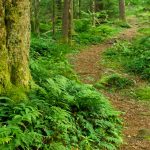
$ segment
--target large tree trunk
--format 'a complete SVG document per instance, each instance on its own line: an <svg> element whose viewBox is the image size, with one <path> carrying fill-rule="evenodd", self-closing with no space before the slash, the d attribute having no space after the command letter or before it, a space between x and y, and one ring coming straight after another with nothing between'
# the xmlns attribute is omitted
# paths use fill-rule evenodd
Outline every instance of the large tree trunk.
<svg viewBox="0 0 150 150"><path fill-rule="evenodd" d="M119 0L119 14L120 20L125 21L126 21L125 8L125 0Z"/></svg>
<svg viewBox="0 0 150 150"><path fill-rule="evenodd" d="M6 33L5 18L5 7L2 1L2 0L0 2L0 94L4 92L6 92L4 91L10 87L10 76L8 66L9 61L8 60L8 51L6 47Z"/></svg>
<svg viewBox="0 0 150 150"><path fill-rule="evenodd" d="M12 0L6 0L5 2L3 1L0 2L0 49L1 47L0 54L0 66L0 89L4 89L0 91L1 94L4 90L7 90L8 86L10 87L9 83L18 87L24 88L26 89L28 88L30 75L28 62L29 60L30 37L30 4L29 0L16 0L10 1Z"/></svg>

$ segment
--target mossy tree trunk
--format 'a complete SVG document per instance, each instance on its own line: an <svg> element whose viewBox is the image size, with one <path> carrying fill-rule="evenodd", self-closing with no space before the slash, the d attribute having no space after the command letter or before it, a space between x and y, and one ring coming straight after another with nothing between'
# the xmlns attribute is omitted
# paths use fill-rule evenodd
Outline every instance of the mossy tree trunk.
<svg viewBox="0 0 150 150"><path fill-rule="evenodd" d="M30 1L28 0L6 0L4 1L0 1L0 65L0 89L4 89L0 91L0 93L7 90L10 85L15 85L15 86L27 89L29 84L30 75L29 66L28 61L29 63L29 58L30 38Z"/></svg>
<svg viewBox="0 0 150 150"><path fill-rule="evenodd" d="M6 40L7 35L6 34L5 18L5 7L2 0L0 2L0 93L2 93L6 90L4 89L8 89L10 85L10 75L8 65L9 62L8 57L8 50L6 44L7 41Z"/></svg>

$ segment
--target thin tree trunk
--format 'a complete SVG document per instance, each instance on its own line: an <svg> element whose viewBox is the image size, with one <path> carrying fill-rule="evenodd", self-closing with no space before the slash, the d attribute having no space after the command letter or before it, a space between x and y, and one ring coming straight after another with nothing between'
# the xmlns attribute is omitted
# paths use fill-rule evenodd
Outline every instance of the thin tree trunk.
<svg viewBox="0 0 150 150"><path fill-rule="evenodd" d="M39 0L34 0L34 23L35 21L34 26L34 34L35 32L38 36L40 32L39 29L40 24L39 19L39 14L40 4Z"/></svg>
<svg viewBox="0 0 150 150"><path fill-rule="evenodd" d="M68 31L69 29L68 34L69 44L72 44L72 40L73 28L73 0L69 0L69 25L68 25L69 27Z"/></svg>
<svg viewBox="0 0 150 150"><path fill-rule="evenodd" d="M125 0L119 0L119 14L120 20L125 21L126 21L125 8Z"/></svg>
<svg viewBox="0 0 150 150"><path fill-rule="evenodd" d="M92 25L95 26L96 24L95 16L96 10L95 11L96 7L96 1L94 0L92 0Z"/></svg>
<svg viewBox="0 0 150 150"><path fill-rule="evenodd" d="M63 11L62 26L62 30L63 40L62 38L63 42L68 43L68 36L69 22L69 18L68 20L69 16L69 0L64 0L64 7Z"/></svg>
<svg viewBox="0 0 150 150"><path fill-rule="evenodd" d="M79 6L78 15L79 20L81 17L81 0L78 0L78 8Z"/></svg>
<svg viewBox="0 0 150 150"><path fill-rule="evenodd" d="M58 19L62 19L62 0L56 0L56 2L55 2L57 6L57 15Z"/></svg>
<svg viewBox="0 0 150 150"><path fill-rule="evenodd" d="M53 7L52 20L52 26L53 30L52 28L53 32L53 38L55 38L55 32L56 18L56 5L55 0L53 0Z"/></svg>

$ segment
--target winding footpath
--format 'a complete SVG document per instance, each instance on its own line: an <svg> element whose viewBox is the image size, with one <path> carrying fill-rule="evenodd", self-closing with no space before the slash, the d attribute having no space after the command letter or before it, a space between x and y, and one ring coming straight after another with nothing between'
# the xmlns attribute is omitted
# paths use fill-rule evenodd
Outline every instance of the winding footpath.
<svg viewBox="0 0 150 150"><path fill-rule="evenodd" d="M116 109L121 111L124 112L122 116L124 120L124 143L121 147L120 150L150 150L150 141L144 139L139 136L142 132L146 132L145 130L150 128L150 109L146 106L143 104L128 97L124 97L120 95L117 93L109 93L106 91L102 92L107 96L112 103L112 104ZM75 70L79 76L81 81L85 83L89 83L92 84L96 83L97 79L98 81L102 75L107 69L107 68L102 67L100 64L102 53L107 49L113 46L114 42L118 40L125 40L129 41L133 39L137 34L138 27L136 23L132 23L132 27L128 29L126 29L114 38L108 40L101 44L92 46L74 56L72 54L71 58L70 58Z"/></svg>

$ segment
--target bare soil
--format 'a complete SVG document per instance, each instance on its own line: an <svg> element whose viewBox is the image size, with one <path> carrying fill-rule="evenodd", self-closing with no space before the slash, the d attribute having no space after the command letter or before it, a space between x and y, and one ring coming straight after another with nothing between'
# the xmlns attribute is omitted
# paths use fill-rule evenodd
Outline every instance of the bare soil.
<svg viewBox="0 0 150 150"><path fill-rule="evenodd" d="M140 134L146 130L150 130L150 110L148 106L136 100L134 100L129 97L123 96L118 93L110 93L106 91L102 91L109 99L112 103L115 108L123 112L122 118L124 119L124 143L121 147L120 150L150 150L150 141L141 136ZM111 47L117 40L127 40L129 41L133 39L137 34L138 27L135 22L130 29L125 29L125 30L115 37L112 38L99 45L94 45L87 49L82 51L78 54L74 56L72 54L71 58L75 70L79 76L82 82L87 83L93 84L98 80L100 79L101 75L105 72L106 68L100 65L101 58L102 54L106 49Z"/></svg>

